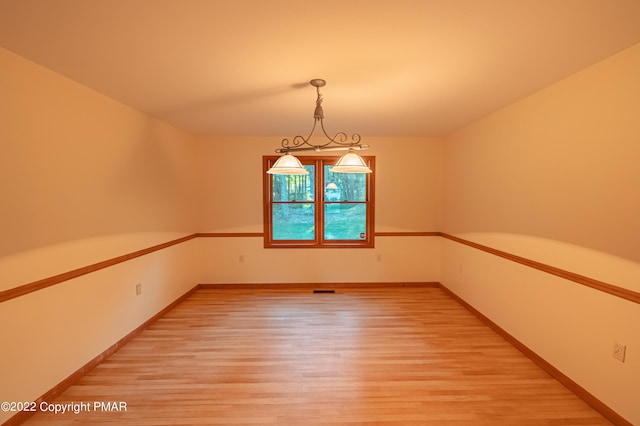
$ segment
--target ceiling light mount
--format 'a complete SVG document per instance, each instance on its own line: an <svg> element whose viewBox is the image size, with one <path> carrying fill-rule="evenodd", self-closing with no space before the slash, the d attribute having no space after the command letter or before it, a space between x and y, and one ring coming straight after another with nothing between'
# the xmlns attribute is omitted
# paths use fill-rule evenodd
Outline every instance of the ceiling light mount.
<svg viewBox="0 0 640 426"><path fill-rule="evenodd" d="M326 85L326 81L322 79L311 79L309 83L316 88L323 87Z"/></svg>

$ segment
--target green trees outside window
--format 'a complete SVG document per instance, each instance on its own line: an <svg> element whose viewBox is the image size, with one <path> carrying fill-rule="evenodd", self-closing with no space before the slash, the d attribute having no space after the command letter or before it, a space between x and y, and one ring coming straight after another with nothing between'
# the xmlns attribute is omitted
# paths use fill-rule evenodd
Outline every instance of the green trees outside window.
<svg viewBox="0 0 640 426"><path fill-rule="evenodd" d="M339 157L298 157L308 171L309 175L269 175L265 173L279 157L264 157L265 201L265 247L373 247L373 204L374 174L335 173L331 172L331 167ZM373 171L374 157L363 157Z"/></svg>

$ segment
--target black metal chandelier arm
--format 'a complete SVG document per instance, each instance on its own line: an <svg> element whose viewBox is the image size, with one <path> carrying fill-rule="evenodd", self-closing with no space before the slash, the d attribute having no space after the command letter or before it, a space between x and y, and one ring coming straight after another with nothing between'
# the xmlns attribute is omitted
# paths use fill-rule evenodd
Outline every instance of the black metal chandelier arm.
<svg viewBox="0 0 640 426"><path fill-rule="evenodd" d="M314 122L311 130L306 138L300 135L295 136L290 140L286 138L282 139L281 144L281 148L276 149L275 152L285 154L291 151L308 150L320 151L333 149L338 150L346 150L347 148L362 149L367 149L369 146L360 144L361 138L360 134L354 133L350 139L345 132L338 132L333 137L328 134L324 126L324 114L322 106L322 97L319 88L324 86L326 82L320 79L313 79L309 83L316 88L317 93L316 106L314 112ZM315 131L318 121L323 133L328 140L325 144L311 144L310 141ZM331 147L330 144L336 144L338 147Z"/></svg>
<svg viewBox="0 0 640 426"><path fill-rule="evenodd" d="M317 120L314 120L313 126L308 136L305 139L303 136L299 135L294 136L291 141L287 138L282 139L281 144L281 148L276 149L276 153L285 153L292 149L298 149L302 148L306 145L311 149L315 149L315 146L309 143L309 141L315 130Z"/></svg>
<svg viewBox="0 0 640 426"><path fill-rule="evenodd" d="M327 143L317 145L309 143L310 137L305 138L299 134L290 140L285 137L281 142L281 147L275 150L276 153L284 154L291 151L306 150L313 150L318 152L323 150L330 149L330 145L334 144L338 146L334 149L346 149L354 146L357 149L367 149L369 145L361 145L361 136L356 133L352 134L350 140L346 133L342 132L337 133L334 137L330 137L325 131L325 134L328 139Z"/></svg>
<svg viewBox="0 0 640 426"><path fill-rule="evenodd" d="M302 147L305 145L309 145L306 139L302 135L297 135L290 140L287 138L282 139L281 144L282 148L276 149L276 152L286 152L290 149L293 149Z"/></svg>
<svg viewBox="0 0 640 426"><path fill-rule="evenodd" d="M329 140L329 142L321 146L326 146L331 143L335 143L339 145L346 146L354 146L360 144L361 136L357 133L352 134L351 138L351 142L348 141L349 138L345 132L339 132L334 136L332 137L329 135L324 127L323 120L321 120L321 127L324 134Z"/></svg>

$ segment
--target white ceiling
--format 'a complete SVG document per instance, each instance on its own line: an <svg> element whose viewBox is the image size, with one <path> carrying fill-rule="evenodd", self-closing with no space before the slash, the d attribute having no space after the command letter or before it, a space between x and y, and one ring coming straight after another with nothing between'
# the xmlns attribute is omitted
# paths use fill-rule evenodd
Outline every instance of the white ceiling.
<svg viewBox="0 0 640 426"><path fill-rule="evenodd" d="M341 131L369 136L424 136L444 134L570 75L640 41L640 0L229 0L0 0L0 45L12 51L124 103L192 133L218 136L257 135L289 137L310 131L316 94L308 81L314 77L328 81L323 89L325 124L330 133Z"/></svg>

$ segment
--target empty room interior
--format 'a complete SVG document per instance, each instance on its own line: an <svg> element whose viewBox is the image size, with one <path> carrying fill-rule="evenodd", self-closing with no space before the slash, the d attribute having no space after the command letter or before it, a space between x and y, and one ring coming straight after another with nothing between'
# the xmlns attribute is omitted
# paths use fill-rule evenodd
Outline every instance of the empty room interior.
<svg viewBox="0 0 640 426"><path fill-rule="evenodd" d="M289 0L0 0L0 424L193 424L640 425L640 2L633 0L379 0L309 1Z"/></svg>

